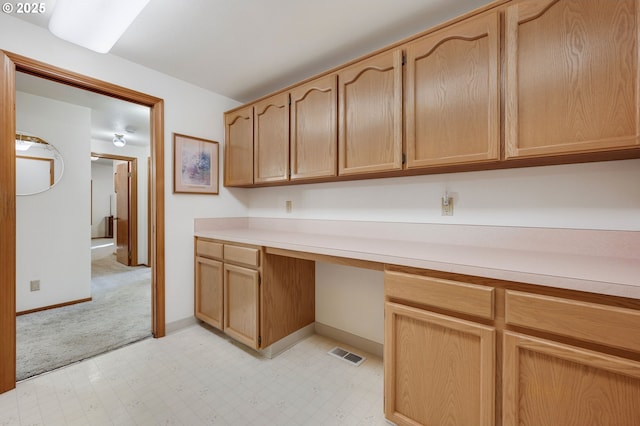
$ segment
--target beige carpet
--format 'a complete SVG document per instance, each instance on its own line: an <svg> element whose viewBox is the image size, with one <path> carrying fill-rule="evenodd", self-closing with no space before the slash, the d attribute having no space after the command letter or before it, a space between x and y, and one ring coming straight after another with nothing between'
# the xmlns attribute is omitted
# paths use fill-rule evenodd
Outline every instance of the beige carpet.
<svg viewBox="0 0 640 426"><path fill-rule="evenodd" d="M151 269L146 267L127 267L116 262L112 247L107 246L92 253L92 301L64 307L18 316L16 341L17 351L17 381L48 371L118 348L151 335Z"/></svg>

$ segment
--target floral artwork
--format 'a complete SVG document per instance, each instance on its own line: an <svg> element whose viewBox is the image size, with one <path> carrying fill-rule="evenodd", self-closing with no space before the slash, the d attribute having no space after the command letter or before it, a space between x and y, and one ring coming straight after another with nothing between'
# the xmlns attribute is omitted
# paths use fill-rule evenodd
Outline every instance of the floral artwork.
<svg viewBox="0 0 640 426"><path fill-rule="evenodd" d="M189 185L210 185L211 181L211 156L210 149L204 146L204 142L200 142L197 146L185 146L182 151L182 183Z"/></svg>
<svg viewBox="0 0 640 426"><path fill-rule="evenodd" d="M218 194L218 142L178 134L174 134L174 192L199 193Z"/></svg>

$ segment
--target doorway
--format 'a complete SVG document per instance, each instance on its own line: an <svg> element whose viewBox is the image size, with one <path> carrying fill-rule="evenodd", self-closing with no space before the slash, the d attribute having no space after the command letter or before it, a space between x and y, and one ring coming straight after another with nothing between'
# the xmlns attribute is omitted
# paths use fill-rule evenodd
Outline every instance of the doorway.
<svg viewBox="0 0 640 426"><path fill-rule="evenodd" d="M155 338L165 336L164 257L164 145L163 100L158 98L75 73L5 51L0 51L0 121L5 124L0 130L0 245L2 252L0 259L0 349L0 393L15 388L16 370L16 242L15 138L16 129L14 104L16 96L15 83L15 73L19 71L72 86L146 106L150 108L151 128L151 165L150 169L151 239L149 262L153 265L151 277L152 287L152 333Z"/></svg>
<svg viewBox="0 0 640 426"><path fill-rule="evenodd" d="M99 219L104 220L103 235L97 235L92 229L92 239L101 236L114 239L117 261L126 266L136 266L141 264L150 265L148 258L143 262L139 261L138 251L139 243L147 243L147 241L140 241L138 231L139 222L138 195L139 189L138 158L104 153L91 152L92 165L96 162L106 161L112 165L113 173L113 191L115 196L110 197L109 204L109 215L98 215L94 213L93 192L92 184L92 221ZM146 216L141 222L147 224L146 233L150 236L150 220ZM143 188L149 188L149 179L147 175L147 184ZM145 199L149 201L148 193Z"/></svg>

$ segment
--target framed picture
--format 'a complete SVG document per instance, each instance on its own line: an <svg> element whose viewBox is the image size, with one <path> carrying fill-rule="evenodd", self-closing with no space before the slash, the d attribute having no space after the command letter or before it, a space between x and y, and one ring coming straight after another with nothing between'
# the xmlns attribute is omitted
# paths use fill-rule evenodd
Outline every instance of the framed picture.
<svg viewBox="0 0 640 426"><path fill-rule="evenodd" d="M218 194L219 166L219 146L218 142L175 133L173 135L173 157L174 155L173 168L174 182L173 193L180 193Z"/></svg>

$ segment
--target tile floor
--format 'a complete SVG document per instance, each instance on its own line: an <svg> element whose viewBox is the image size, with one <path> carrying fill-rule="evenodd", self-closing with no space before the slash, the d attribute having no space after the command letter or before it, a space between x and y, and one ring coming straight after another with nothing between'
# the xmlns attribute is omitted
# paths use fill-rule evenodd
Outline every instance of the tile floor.
<svg viewBox="0 0 640 426"><path fill-rule="evenodd" d="M273 359L262 358L202 326L193 325L161 339L148 339L97 357L18 383L17 388L0 396L0 425L275 425L386 425L383 414L383 368L381 359L356 350L368 359L357 368L326 353L339 343L320 336L311 336Z"/></svg>

